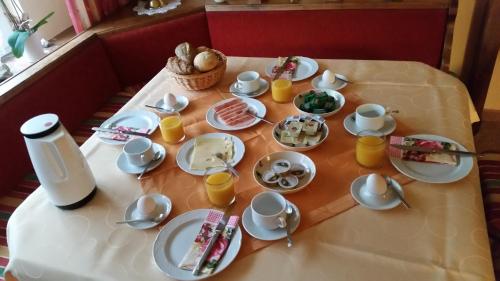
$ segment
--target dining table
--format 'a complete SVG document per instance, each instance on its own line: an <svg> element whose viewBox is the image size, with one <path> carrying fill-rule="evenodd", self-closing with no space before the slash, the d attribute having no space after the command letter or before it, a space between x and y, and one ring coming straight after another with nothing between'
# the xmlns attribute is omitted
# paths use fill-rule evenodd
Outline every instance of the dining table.
<svg viewBox="0 0 500 281"><path fill-rule="evenodd" d="M316 59L319 69L308 78L292 83L293 94L305 93L312 88L311 81L326 69L343 75L353 82L338 90L345 96L345 104L340 111L325 119L330 131L326 141L316 148L302 153L313 160L316 166L316 176L304 190L283 196L300 209L301 223L293 235L294 245L288 248L286 239L274 241L261 241L249 235L239 221L239 228L242 233L241 247L234 261L211 279L218 280L494 280L493 268L486 225L477 164L474 159L472 169L459 180L446 183L430 183L416 180L398 171L387 158L381 168L370 169L357 165L355 155L356 137L344 129L344 119L361 104L374 103L399 111L393 115L397 125L392 135L405 136L417 134L438 135L454 140L470 151L475 150L469 115L467 88L457 78L420 62L334 59ZM105 143L95 134L80 147L95 178L98 190L94 198L83 207L73 210L61 210L51 203L43 187L36 190L16 209L8 222L7 233L10 260L6 268L5 280L173 280L156 265L153 255L153 246L160 231L178 216L191 210L213 208L206 197L202 177L186 173L177 166L176 155L184 143L202 134L222 132L206 123L206 112L211 105L233 96L229 89L239 73L249 70L257 71L270 87L264 94L256 98L267 107L266 119L275 122L299 113L292 103L277 103L272 100L270 83L272 78L266 75L266 67L275 62L277 58L227 57L227 68L220 82L208 89L195 91L183 90L164 68L136 94L118 113L136 110L156 111L144 105L154 105L168 93L189 98L189 105L180 113L186 135L186 140L174 145L163 142L159 128L151 135L151 139L166 149L166 157L162 164L138 180L137 175L124 173L116 164L124 146ZM265 190L255 181L253 169L259 159L271 153L286 150L272 138L273 126L262 121L250 128L224 132L238 137L245 144L245 154L236 168L241 177L236 185L236 204L232 214L241 216L254 195ZM372 210L359 205L351 195L351 184L357 177L372 173L386 173L403 185L404 195L411 208L400 205L388 210ZM163 223L150 229L140 230L114 223L122 219L128 206L142 195L161 192L172 200L172 212Z"/></svg>

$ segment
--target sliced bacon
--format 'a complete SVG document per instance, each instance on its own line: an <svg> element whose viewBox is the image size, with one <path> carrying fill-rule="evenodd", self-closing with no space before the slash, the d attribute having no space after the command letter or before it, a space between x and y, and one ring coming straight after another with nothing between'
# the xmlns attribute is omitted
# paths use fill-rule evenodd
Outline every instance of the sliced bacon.
<svg viewBox="0 0 500 281"><path fill-rule="evenodd" d="M226 108L239 103L243 103L242 102L241 100L237 98L233 98L233 99L223 104L219 105L215 107L214 106L214 111L217 113L225 108Z"/></svg>
<svg viewBox="0 0 500 281"><path fill-rule="evenodd" d="M234 126L242 124L250 123L251 121L255 120L255 117L247 114L242 114L244 115L240 115L234 118L230 121L227 124L227 125Z"/></svg>
<svg viewBox="0 0 500 281"><path fill-rule="evenodd" d="M236 112L246 111L248 109L248 105L244 103L242 104L240 104L227 109L228 110L221 111L221 112L217 114L221 119L225 119L226 116L230 116L234 114Z"/></svg>

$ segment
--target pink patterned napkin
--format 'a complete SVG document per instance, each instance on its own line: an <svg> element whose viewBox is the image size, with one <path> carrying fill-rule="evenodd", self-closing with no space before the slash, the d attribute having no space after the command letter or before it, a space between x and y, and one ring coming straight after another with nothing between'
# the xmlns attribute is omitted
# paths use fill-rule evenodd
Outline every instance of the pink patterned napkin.
<svg viewBox="0 0 500 281"><path fill-rule="evenodd" d="M457 165L457 156L443 153L430 153L414 151L405 150L390 146L389 149L389 155L392 157L396 157L405 160L421 162L427 162L445 164L453 165ZM390 136L390 144L396 144L408 146L426 147L427 148L440 149L457 150L457 146L452 143L441 141L428 140L406 137L394 136Z"/></svg>
<svg viewBox="0 0 500 281"><path fill-rule="evenodd" d="M282 73L278 78L284 78L282 79L292 80L293 77L297 69L298 65L298 60L300 60L296 57L294 57L286 64L285 69ZM283 64L286 60L287 57L279 57L278 59L278 63L273 67L272 72L272 78L274 78L274 76L278 71L278 70Z"/></svg>
<svg viewBox="0 0 500 281"><path fill-rule="evenodd" d="M223 216L223 212L214 210L210 210L202 225L200 230L193 243L179 264L178 267L185 270L193 270L201 257L215 232L216 226ZM239 216L231 216L228 221L224 230L218 237L200 272L203 274L210 274L213 272L225 253L229 245L239 220Z"/></svg>
<svg viewBox="0 0 500 281"><path fill-rule="evenodd" d="M100 132L98 137L119 141L126 141L135 138L139 137L138 136L130 135L122 133L116 133ZM151 130L147 128L137 128L122 126L117 126L115 127L111 127L110 129L119 131L120 132L132 132L143 133L147 133Z"/></svg>

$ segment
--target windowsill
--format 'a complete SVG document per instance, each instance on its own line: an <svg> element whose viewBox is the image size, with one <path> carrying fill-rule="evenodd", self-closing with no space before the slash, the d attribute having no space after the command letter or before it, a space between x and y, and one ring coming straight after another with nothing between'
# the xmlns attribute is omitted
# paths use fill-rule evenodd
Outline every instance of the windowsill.
<svg viewBox="0 0 500 281"><path fill-rule="evenodd" d="M59 46L55 50L38 61L24 68L20 67L20 71L0 84L0 106L20 92L44 73L60 62L63 57L91 37L96 35L103 36L109 34L126 30L180 17L192 13L198 12L204 10L205 0L190 0L183 4L177 8L166 13L152 16L138 16L132 10L134 3L125 6L104 21L86 31L79 34L75 35L72 27L58 35L56 43Z"/></svg>
<svg viewBox="0 0 500 281"><path fill-rule="evenodd" d="M12 76L5 80L0 82L0 86L8 81L13 78L18 74L37 62L28 61L25 57L16 58L12 54L4 56L3 63L8 66L12 74ZM53 44L44 50L45 56L39 60L43 60L46 56L55 51L60 47L68 42L74 38L76 34L72 26L57 35L49 41Z"/></svg>

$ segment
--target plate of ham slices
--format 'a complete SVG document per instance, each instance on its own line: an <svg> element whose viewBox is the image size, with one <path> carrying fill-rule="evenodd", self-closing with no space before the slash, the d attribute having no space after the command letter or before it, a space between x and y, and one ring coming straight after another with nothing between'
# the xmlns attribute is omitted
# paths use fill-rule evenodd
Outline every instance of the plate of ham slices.
<svg viewBox="0 0 500 281"><path fill-rule="evenodd" d="M213 127L220 130L229 131L239 130L251 127L258 123L261 120L255 117L256 116L263 118L266 114L266 108L264 104L258 100L251 98L240 97L236 98L232 98L223 100L215 104L209 108L206 114L206 121Z"/></svg>

